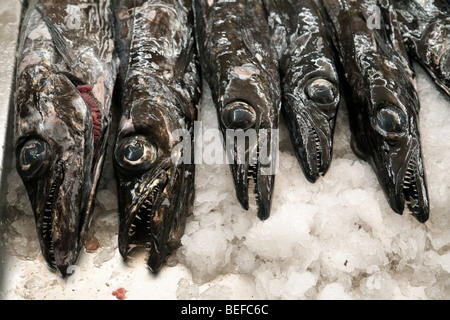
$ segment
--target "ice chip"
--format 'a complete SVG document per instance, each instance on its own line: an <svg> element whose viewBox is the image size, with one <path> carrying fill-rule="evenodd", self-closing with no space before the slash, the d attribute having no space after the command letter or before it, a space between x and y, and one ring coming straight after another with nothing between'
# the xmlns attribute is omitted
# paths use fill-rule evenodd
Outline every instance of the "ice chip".
<svg viewBox="0 0 450 320"><path fill-rule="evenodd" d="M350 300L352 299L350 295L346 292L344 288L340 283L335 282L330 284L329 284L324 287L319 294L317 298L319 300Z"/></svg>

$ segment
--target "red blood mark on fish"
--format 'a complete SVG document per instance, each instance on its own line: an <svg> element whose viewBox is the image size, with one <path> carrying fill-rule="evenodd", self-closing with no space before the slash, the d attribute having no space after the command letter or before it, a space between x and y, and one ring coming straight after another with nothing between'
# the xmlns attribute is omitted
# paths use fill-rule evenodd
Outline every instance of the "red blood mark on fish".
<svg viewBox="0 0 450 320"><path fill-rule="evenodd" d="M125 295L127 291L127 290L123 288L120 288L118 289L112 293L113 296L117 296L115 297L119 300L123 300L126 299L126 295Z"/></svg>
<svg viewBox="0 0 450 320"><path fill-rule="evenodd" d="M94 159L92 163L91 172L93 172L96 163L99 155L100 149L97 144L100 138L101 134L102 122L101 113L99 108L99 104L92 93L93 89L91 85L83 85L76 87L89 108L91 112L93 123L94 142L95 150Z"/></svg>
<svg viewBox="0 0 450 320"><path fill-rule="evenodd" d="M90 109L93 121L94 131L94 144L95 142L96 144L100 137L101 131L101 124L102 126L101 118L101 114L96 100L91 91L93 89L91 85L81 85L83 86L78 86L77 88L81 94L82 97Z"/></svg>

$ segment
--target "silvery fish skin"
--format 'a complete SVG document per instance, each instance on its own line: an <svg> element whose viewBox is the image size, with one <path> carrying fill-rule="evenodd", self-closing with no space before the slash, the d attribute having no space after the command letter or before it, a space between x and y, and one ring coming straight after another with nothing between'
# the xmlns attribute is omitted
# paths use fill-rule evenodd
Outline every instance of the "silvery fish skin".
<svg viewBox="0 0 450 320"><path fill-rule="evenodd" d="M83 2L69 0L56 2L40 0L28 2L21 27L18 53L15 95L15 138L17 169L27 189L35 217L38 236L44 258L51 268L58 268L62 275L66 274L67 268L75 263L83 243L91 218L96 190L104 160L105 149L111 118L110 108L116 74L116 61L113 34L110 25L112 14L109 2L88 0Z"/></svg>
<svg viewBox="0 0 450 320"><path fill-rule="evenodd" d="M167 0L163 1L115 1L116 29L116 41L121 62L120 79L121 113L114 153L114 163L117 177L119 200L119 251L125 260L134 247L143 245L148 255L147 265L152 272L158 272L168 255L179 246L183 234L187 216L192 213L194 193L194 179L193 148L185 147L182 162L172 155L177 155L180 137L190 146L192 142L194 122L197 118L201 81L199 67L195 50L192 7L190 1Z"/></svg>
<svg viewBox="0 0 450 320"><path fill-rule="evenodd" d="M200 58L203 74L211 89L219 120L219 126L224 137L224 143L231 142L227 154L235 184L237 198L244 209L249 209L249 189L253 184L258 210L257 216L262 220L267 219L270 214L276 167L275 133L278 128L279 114L281 102L279 78L276 55L270 43L270 31L262 0L243 1L195 0L196 28ZM246 145L232 142L233 134L244 133L254 132L257 137ZM263 151L266 156L262 161Z"/></svg>
<svg viewBox="0 0 450 320"><path fill-rule="evenodd" d="M419 1L415 0L409 1L399 0L395 0L394 3L399 18L403 39L413 59L417 60L428 72L438 86L448 95L450 95L450 2L441 0L427 1Z"/></svg>
<svg viewBox="0 0 450 320"><path fill-rule="evenodd" d="M401 215L406 208L418 221L425 222L429 216L429 204L418 128L419 104L418 94L415 89L413 75L404 46L398 42L399 38L397 19L391 2L365 1L358 2L344 0L340 1L324 0L324 4L335 29L336 42L345 75L345 92L349 93L346 98L352 135L352 147L356 154L371 164L393 210ZM368 8L378 8L382 28L371 28L369 17L373 15Z"/></svg>
<svg viewBox="0 0 450 320"><path fill-rule="evenodd" d="M283 101L281 109L290 134L291 140L299 162L307 179L311 182L315 182L321 176L325 175L331 163L332 155L333 138L336 116L340 101L340 93L338 73L336 69L335 52L330 38L327 23L323 16L319 5L313 0L302 1L286 0L271 1L267 0L265 4L269 15L269 21L272 31L272 42L277 50L280 63L280 72Z"/></svg>

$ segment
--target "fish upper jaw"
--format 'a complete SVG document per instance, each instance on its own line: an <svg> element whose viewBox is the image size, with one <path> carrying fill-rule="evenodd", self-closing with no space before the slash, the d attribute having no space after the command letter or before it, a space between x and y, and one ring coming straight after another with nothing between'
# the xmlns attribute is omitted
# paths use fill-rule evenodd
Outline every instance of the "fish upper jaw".
<svg viewBox="0 0 450 320"><path fill-rule="evenodd" d="M58 269L62 276L66 276L68 267L75 264L84 240L88 222L88 218L93 208L89 195L92 185L89 181L82 179L78 180L73 177L79 177L80 173L76 171L72 174L66 163L60 161L56 165L47 184L43 184L47 190L44 197L40 195L35 195L33 208L35 212L35 217L39 240L44 258L51 269Z"/></svg>
<svg viewBox="0 0 450 320"><path fill-rule="evenodd" d="M413 141L412 145L407 155L404 159L403 164L399 169L394 177L395 196L390 198L389 201L394 211L400 214L408 212L420 222L425 223L429 217L429 204L426 181L419 143Z"/></svg>
<svg viewBox="0 0 450 320"><path fill-rule="evenodd" d="M421 223L426 222L429 217L429 204L426 181L420 147L419 141L417 137L409 138L408 143L399 148L394 149L389 152L380 152L370 160L377 173L377 177L389 203L393 211L399 214L408 212Z"/></svg>
<svg viewBox="0 0 450 320"><path fill-rule="evenodd" d="M316 115L304 109L300 109L292 118L290 114L285 113L286 123L289 129L289 133L291 137L297 158L303 170L305 176L309 182L313 183L317 181L320 177L325 175L329 168L331 163L332 157L333 133L334 129L334 119L329 120L325 117Z"/></svg>

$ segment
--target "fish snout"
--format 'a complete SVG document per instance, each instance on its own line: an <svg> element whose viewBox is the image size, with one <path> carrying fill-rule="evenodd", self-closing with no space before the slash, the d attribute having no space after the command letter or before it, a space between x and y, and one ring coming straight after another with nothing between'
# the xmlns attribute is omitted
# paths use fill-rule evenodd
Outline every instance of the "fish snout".
<svg viewBox="0 0 450 320"><path fill-rule="evenodd" d="M277 166L278 144L278 130L270 128L270 123L266 123L260 120L256 111L251 105L243 101L234 101L225 106L221 114L223 127L222 128L228 162L233 176L237 198L241 205L245 210L249 210L251 202L257 206L257 214L260 219L263 220L269 218L274 185L274 178Z"/></svg>
<svg viewBox="0 0 450 320"><path fill-rule="evenodd" d="M412 139L410 146L403 146L394 152L388 153L381 153L382 163L376 166L378 172L377 176L389 203L394 212L401 214L408 212L420 222L424 222L428 220L429 216L429 204L426 180L420 145L416 139ZM402 150L407 150L407 152L402 152Z"/></svg>

